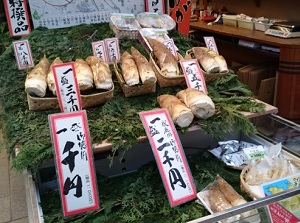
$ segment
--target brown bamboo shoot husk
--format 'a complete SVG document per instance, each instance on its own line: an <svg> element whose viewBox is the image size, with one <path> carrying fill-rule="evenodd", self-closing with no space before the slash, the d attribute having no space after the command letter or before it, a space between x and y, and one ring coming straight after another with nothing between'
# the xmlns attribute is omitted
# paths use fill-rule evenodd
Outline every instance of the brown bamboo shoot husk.
<svg viewBox="0 0 300 223"><path fill-rule="evenodd" d="M133 47L131 47L131 54L136 64L138 69L139 75L143 84L151 84L156 82L156 76L154 71L148 60L135 48Z"/></svg>
<svg viewBox="0 0 300 223"><path fill-rule="evenodd" d="M161 108L163 108L167 109L174 123L181 127L187 127L192 123L194 116L189 108L175 96L167 94L157 96L157 100Z"/></svg>
<svg viewBox="0 0 300 223"><path fill-rule="evenodd" d="M53 74L52 67L55 65L61 64L64 62L58 57L56 58L55 59L52 63L51 63L49 71L47 75L47 82L49 90L54 94L52 95L57 95L55 83L54 72Z"/></svg>
<svg viewBox="0 0 300 223"><path fill-rule="evenodd" d="M39 97L43 97L46 95L47 85L47 75L49 70L50 64L48 60L45 55L44 56L39 62L27 75L25 81L25 89L26 93L35 95Z"/></svg>
<svg viewBox="0 0 300 223"><path fill-rule="evenodd" d="M179 91L176 95L180 100L186 104L188 108L190 108L193 114L197 117L202 119L206 119L214 115L215 113L215 106L211 98L203 92L198 90L194 88L187 88L187 89Z"/></svg>
<svg viewBox="0 0 300 223"><path fill-rule="evenodd" d="M93 73L93 79L96 89L101 89L108 90L112 88L113 84L112 78L112 74L108 64L100 58L95 56L90 56L86 58L86 61L91 68Z"/></svg>
<svg viewBox="0 0 300 223"><path fill-rule="evenodd" d="M126 51L125 50L121 57L122 65L122 73L124 80L128 86L131 86L136 85L140 83L139 78L139 74L137 66L131 54Z"/></svg>
<svg viewBox="0 0 300 223"><path fill-rule="evenodd" d="M89 65L82 59L76 59L75 63L75 67L77 82L79 86L80 91L84 91L93 88L93 74L91 69Z"/></svg>
<svg viewBox="0 0 300 223"><path fill-rule="evenodd" d="M176 58L168 48L162 43L154 39L147 37L146 38L150 45L156 58L157 58L157 62L162 74L166 76L176 76L180 74L179 71L178 62Z"/></svg>
<svg viewBox="0 0 300 223"><path fill-rule="evenodd" d="M203 47L193 47L192 50L195 57L199 62L203 69L208 73L215 73L219 72L219 66L215 59L209 54L207 50L203 49Z"/></svg>

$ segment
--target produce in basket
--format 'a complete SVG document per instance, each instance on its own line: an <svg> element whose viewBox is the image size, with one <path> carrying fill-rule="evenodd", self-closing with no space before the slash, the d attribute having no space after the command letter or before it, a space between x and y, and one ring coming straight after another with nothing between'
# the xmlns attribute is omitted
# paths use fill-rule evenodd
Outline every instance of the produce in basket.
<svg viewBox="0 0 300 223"><path fill-rule="evenodd" d="M91 69L89 65L82 59L76 59L75 64L74 63L76 74L77 82L79 86L80 91L84 91L93 88L93 74Z"/></svg>
<svg viewBox="0 0 300 223"><path fill-rule="evenodd" d="M25 82L25 90L27 94L33 94L39 97L44 97L46 93L47 87L47 75L49 70L50 64L48 60L45 55L44 56L34 68L27 74Z"/></svg>
<svg viewBox="0 0 300 223"><path fill-rule="evenodd" d="M215 106L211 98L203 92L198 90L194 88L187 88L187 89L179 91L176 95L179 99L185 103L191 110L194 115L199 118L206 119L214 115L215 113Z"/></svg>
<svg viewBox="0 0 300 223"><path fill-rule="evenodd" d="M157 99L158 103L161 108L166 108L168 111L174 123L181 127L187 127L192 123L194 116L190 109L179 99L175 96L167 94L164 94L157 97Z"/></svg>
<svg viewBox="0 0 300 223"><path fill-rule="evenodd" d="M156 76L154 71L148 60L135 48L132 45L131 49L131 53L132 57L133 57L138 69L139 75L143 84L151 84L156 82Z"/></svg>
<svg viewBox="0 0 300 223"><path fill-rule="evenodd" d="M121 58L122 64L122 71L123 77L125 81L128 86L131 86L139 84L139 74L137 66L131 54L126 51L124 51Z"/></svg>
<svg viewBox="0 0 300 223"><path fill-rule="evenodd" d="M112 74L108 64L100 58L95 56L88 56L86 59L87 64L91 67L93 75L93 79L95 87L98 89L102 89L107 90L112 88L113 84L112 78Z"/></svg>
<svg viewBox="0 0 300 223"><path fill-rule="evenodd" d="M239 194L236 191L232 186L219 175L217 175L216 180L216 182L220 191L221 191L225 198L232 206L236 206L241 205L247 203L247 201ZM255 222L260 221L260 218L256 209L241 213L241 218L247 218L247 221L250 222Z"/></svg>
<svg viewBox="0 0 300 223"><path fill-rule="evenodd" d="M64 62L58 57L56 58L55 59L52 63L51 63L49 71L47 75L47 82L49 90L52 91L53 95L57 95L56 90L54 75L52 69L53 66L56 65L61 64Z"/></svg>
<svg viewBox="0 0 300 223"><path fill-rule="evenodd" d="M179 72L179 68L177 59L165 45L157 40L150 38L146 37L146 38L150 45L156 58L157 58L157 63L161 70L161 73L166 76L176 76L180 74Z"/></svg>
<svg viewBox="0 0 300 223"><path fill-rule="evenodd" d="M192 51L196 59L198 59L199 62L205 71L209 73L228 73L228 67L226 61L223 56L220 55L216 53L216 52L205 47L194 47L193 46Z"/></svg>

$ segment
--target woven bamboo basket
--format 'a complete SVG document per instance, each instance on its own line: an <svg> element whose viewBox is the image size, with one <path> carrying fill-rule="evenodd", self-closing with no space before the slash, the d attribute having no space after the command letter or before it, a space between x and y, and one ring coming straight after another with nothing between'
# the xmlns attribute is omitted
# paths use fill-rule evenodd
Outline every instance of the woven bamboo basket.
<svg viewBox="0 0 300 223"><path fill-rule="evenodd" d="M121 69L119 64L115 62L114 65L114 70L119 83L126 98L127 97L132 97L146 94L155 93L156 91L156 82L149 84L140 84L133 86L128 86L125 82L121 73Z"/></svg>
<svg viewBox="0 0 300 223"><path fill-rule="evenodd" d="M262 197L260 196L254 192L251 188L249 184L246 183L245 178L250 168L250 165L248 165L242 169L240 176L240 185L241 191L245 192L246 193L251 197L254 199L258 199ZM289 162L290 162L294 165L300 169L300 163L299 161L291 160L289 158ZM258 160L257 162L259 162Z"/></svg>
<svg viewBox="0 0 300 223"><path fill-rule="evenodd" d="M201 70L205 79L205 82L208 83L212 82L219 78L223 76L226 76L229 72L229 71L225 73L208 73L205 71L204 70L201 66L200 64L200 66ZM191 48L190 50L186 51L185 59L195 59L195 57Z"/></svg>
<svg viewBox="0 0 300 223"><path fill-rule="evenodd" d="M175 76L170 77L163 75L160 69L155 60L155 57L153 53L151 52L149 57L149 61L152 66L157 78L158 85L161 87L165 87L178 86L186 85L186 81L184 75L182 74ZM181 59L183 59L183 57L179 54L178 53L178 58ZM180 68L180 65L179 66Z"/></svg>
<svg viewBox="0 0 300 223"><path fill-rule="evenodd" d="M39 97L35 97L28 94L27 93L27 98L29 109L30 110L48 110L59 109L59 103L57 97L42 97L44 98ZM81 95L82 108L87 108L92 107L103 104L107 101L111 100L113 97L114 86L109 90L105 91L86 95Z"/></svg>

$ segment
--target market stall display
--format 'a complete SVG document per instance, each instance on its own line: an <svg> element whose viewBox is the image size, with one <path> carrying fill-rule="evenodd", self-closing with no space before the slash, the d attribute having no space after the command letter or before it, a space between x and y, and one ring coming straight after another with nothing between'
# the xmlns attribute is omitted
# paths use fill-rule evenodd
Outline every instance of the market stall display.
<svg viewBox="0 0 300 223"><path fill-rule="evenodd" d="M20 150L13 162L13 167L19 170L30 169L36 170L44 161L53 158L53 152L49 133L48 114L59 112L58 110L49 110L42 112L29 111L24 88L25 72L18 70L17 65L6 61L12 61L14 57L12 50L8 49L0 58L4 75L0 79L0 91L3 96L1 100L5 114L6 121L3 127L5 135L9 142L8 149L11 154L16 145L20 145ZM184 90L185 86L158 88L155 93L127 98L122 92L119 84L115 75L111 76L115 84L114 97L106 103L87 109L91 138L94 143L106 141L110 142L112 146L112 157L121 148L127 151L137 142L139 137L145 135L144 130L138 116L138 112L158 108L157 97L166 94L174 95L180 90ZM229 74L207 85L209 93L217 111L214 115L204 120L194 118L191 124L200 126L203 130L214 138L222 138L234 128L247 134L251 134L257 132L247 117L239 111L264 112L264 104L252 100L252 94L247 87L239 82L232 70ZM83 25L66 29L54 30L36 29L27 37L31 42L32 52L37 61L47 52L49 60L53 60L59 55L62 61L74 61L78 58L85 58L91 55L91 41L114 36L113 32L109 29L107 24L99 25ZM161 206L166 212L166 217L178 213L178 221L191 219L208 213L201 208L202 212L197 211L188 216L184 215L182 210L170 209L166 200L158 199ZM179 52L185 52L191 48L191 44L186 37L181 36L176 32L169 33L179 48ZM132 45L147 56L137 41L123 40L120 44L121 52L130 51ZM138 220L149 217L139 215L135 211L134 218ZM200 155L207 157L203 160L215 162L211 157L205 153ZM198 182L202 182L201 177L202 171L199 176L194 175ZM178 127L178 131L184 133L187 129ZM54 217L56 222L61 217L60 213ZM118 207L119 202L117 198L113 203ZM202 163L200 168L195 165L196 170L202 170ZM42 52L41 46L47 46ZM237 176L235 184L240 181ZM120 215L111 213L116 216L120 219ZM160 184L159 191L164 187ZM224 128L219 128L221 122ZM108 211L111 206L107 203ZM109 67L113 71L113 64ZM8 97L15 94L14 98ZM211 162L206 164L211 167ZM126 198L121 200L126 203ZM219 172L221 168L214 170ZM79 216L87 219L89 217ZM154 201L149 200L155 205Z"/></svg>

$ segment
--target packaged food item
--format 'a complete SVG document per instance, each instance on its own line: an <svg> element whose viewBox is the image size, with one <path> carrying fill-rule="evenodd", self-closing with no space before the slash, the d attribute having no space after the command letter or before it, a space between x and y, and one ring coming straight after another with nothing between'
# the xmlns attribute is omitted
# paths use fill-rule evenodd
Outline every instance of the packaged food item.
<svg viewBox="0 0 300 223"><path fill-rule="evenodd" d="M142 28L136 19L134 14L116 13L112 13L110 17L110 19L109 23L110 27L114 32L116 37L120 39L128 38L129 39L137 39L138 35L138 30L140 30Z"/></svg>
<svg viewBox="0 0 300 223"><path fill-rule="evenodd" d="M145 28L160 28L165 29L168 31L169 31L175 28L176 24L174 20L167 14L161 14L150 12L142 12L144 13L139 13L137 16L137 20L142 27Z"/></svg>

